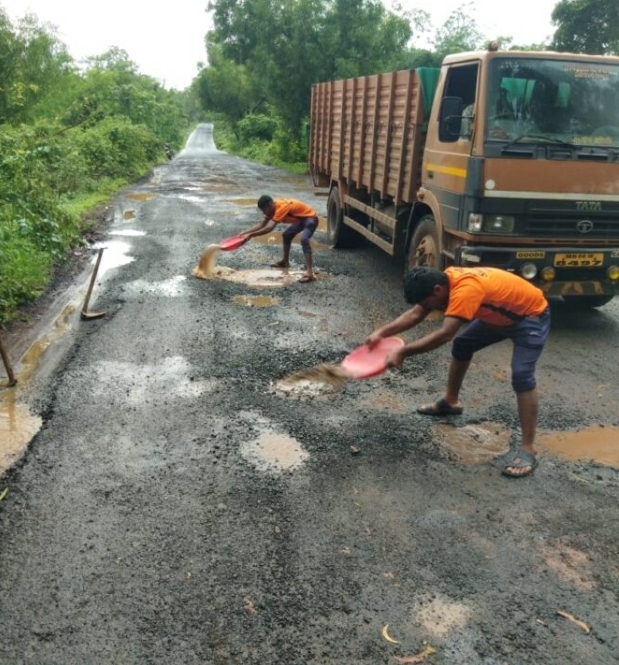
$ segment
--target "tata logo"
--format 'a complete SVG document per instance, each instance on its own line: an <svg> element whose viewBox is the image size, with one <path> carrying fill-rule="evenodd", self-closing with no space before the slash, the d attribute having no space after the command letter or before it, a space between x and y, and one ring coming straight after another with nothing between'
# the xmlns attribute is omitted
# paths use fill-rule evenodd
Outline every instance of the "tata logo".
<svg viewBox="0 0 619 665"><path fill-rule="evenodd" d="M586 234L590 233L593 229L593 223L589 220L581 220L576 224L576 228L578 232L582 234Z"/></svg>
<svg viewBox="0 0 619 665"><path fill-rule="evenodd" d="M576 209L580 211L602 211L602 206L601 202L597 201L576 201L575 204Z"/></svg>

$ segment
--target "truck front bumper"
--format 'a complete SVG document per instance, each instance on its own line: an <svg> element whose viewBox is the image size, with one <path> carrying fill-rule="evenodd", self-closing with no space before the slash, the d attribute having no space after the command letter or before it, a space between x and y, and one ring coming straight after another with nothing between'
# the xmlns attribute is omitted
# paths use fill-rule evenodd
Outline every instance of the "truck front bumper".
<svg viewBox="0 0 619 665"><path fill-rule="evenodd" d="M531 248L486 246L460 246L455 254L455 264L465 267L482 266L499 268L518 274L542 290L547 296L570 296L619 295L619 248L608 248L540 247Z"/></svg>

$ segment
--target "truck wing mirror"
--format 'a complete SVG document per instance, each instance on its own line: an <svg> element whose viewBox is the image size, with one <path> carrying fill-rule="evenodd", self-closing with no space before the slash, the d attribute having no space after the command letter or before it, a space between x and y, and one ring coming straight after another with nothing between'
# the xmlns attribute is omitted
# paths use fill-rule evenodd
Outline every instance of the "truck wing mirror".
<svg viewBox="0 0 619 665"><path fill-rule="evenodd" d="M446 142L455 141L461 136L461 127L463 115L463 102L461 97L445 97L442 102L439 126L439 139Z"/></svg>

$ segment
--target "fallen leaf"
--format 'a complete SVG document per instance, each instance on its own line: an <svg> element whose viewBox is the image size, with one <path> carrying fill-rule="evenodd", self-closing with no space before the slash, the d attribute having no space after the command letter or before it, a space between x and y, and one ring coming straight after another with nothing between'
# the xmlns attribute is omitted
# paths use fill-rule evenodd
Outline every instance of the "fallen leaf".
<svg viewBox="0 0 619 665"><path fill-rule="evenodd" d="M244 610L250 613L255 613L255 609L253 604L250 598L246 596L243 600L244 602Z"/></svg>
<svg viewBox="0 0 619 665"><path fill-rule="evenodd" d="M395 660L400 663L408 665L416 664L421 663L429 656L436 653L436 649L434 649L431 645L427 645L423 651L416 655L412 656L408 656L402 657L394 656Z"/></svg>
<svg viewBox="0 0 619 665"><path fill-rule="evenodd" d="M5 498L8 493L9 488L7 486L0 494L0 502Z"/></svg>
<svg viewBox="0 0 619 665"><path fill-rule="evenodd" d="M388 630L388 624L387 624L382 628L381 633L382 635L385 640L393 644L400 644L400 642L389 635Z"/></svg>
<svg viewBox="0 0 619 665"><path fill-rule="evenodd" d="M556 614L561 616L571 621L581 628L585 633L590 633L591 631L590 627L584 622L578 619L571 614L567 612L560 610L556 610Z"/></svg>

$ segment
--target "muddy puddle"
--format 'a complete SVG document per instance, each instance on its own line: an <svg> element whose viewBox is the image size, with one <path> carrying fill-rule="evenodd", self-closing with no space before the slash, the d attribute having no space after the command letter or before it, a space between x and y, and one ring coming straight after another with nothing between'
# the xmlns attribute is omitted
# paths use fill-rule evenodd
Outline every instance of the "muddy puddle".
<svg viewBox="0 0 619 665"><path fill-rule="evenodd" d="M299 280L305 273L301 270L282 270L269 268L254 270L250 269L244 270L237 270L227 267L217 266L216 261L220 249L218 245L213 245L214 249L208 248L201 257L198 265L192 269L191 274L198 279L222 279L257 288L266 288L271 287L278 288L290 286ZM316 279L326 278L326 273L315 272Z"/></svg>
<svg viewBox="0 0 619 665"><path fill-rule="evenodd" d="M310 456L302 447L297 440L287 435L271 431L264 431L257 439L245 443L241 445L240 451L245 460L261 471L275 474L300 468Z"/></svg>
<svg viewBox="0 0 619 665"><path fill-rule="evenodd" d="M126 198L142 202L150 200L156 197L156 194L149 192L133 192L131 193L125 194L125 198Z"/></svg>
<svg viewBox="0 0 619 665"><path fill-rule="evenodd" d="M554 432L543 432L538 434L537 441L539 448L548 452L566 461L589 461L619 469L619 428L610 426L592 426L581 430Z"/></svg>
<svg viewBox="0 0 619 665"><path fill-rule="evenodd" d="M14 388L4 391L0 390L0 476L21 458L29 443L39 430L42 424L41 418L31 413L26 405L18 403Z"/></svg>
<svg viewBox="0 0 619 665"><path fill-rule="evenodd" d="M619 469L619 428L608 426L592 426L581 430L571 431L555 431L539 432L536 441L539 451L554 455L565 461L576 462L591 462ZM471 464L487 461L504 454L509 450L511 431L498 423L485 422L477 424L471 424L459 427L446 423L434 423L432 429L438 444L452 454L460 463Z"/></svg>
<svg viewBox="0 0 619 665"><path fill-rule="evenodd" d="M270 307L275 305L279 302L277 298L272 296L258 295L240 295L232 297L232 301L237 304L250 307Z"/></svg>

